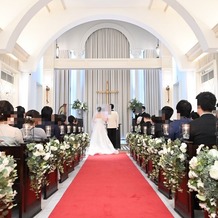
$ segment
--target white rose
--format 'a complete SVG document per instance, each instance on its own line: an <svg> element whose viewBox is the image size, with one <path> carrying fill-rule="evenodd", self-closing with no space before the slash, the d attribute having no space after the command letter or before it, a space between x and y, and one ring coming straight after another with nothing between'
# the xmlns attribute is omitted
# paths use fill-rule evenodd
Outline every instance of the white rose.
<svg viewBox="0 0 218 218"><path fill-rule="evenodd" d="M40 151L40 152L44 150L44 148L42 144L37 144L36 143L35 148L39 149L37 150Z"/></svg>
<svg viewBox="0 0 218 218"><path fill-rule="evenodd" d="M53 146L50 147L51 151L56 151L57 149L57 147Z"/></svg>
<svg viewBox="0 0 218 218"><path fill-rule="evenodd" d="M36 156L40 156L41 154L41 153L37 151L32 153L34 154L32 155Z"/></svg>
<svg viewBox="0 0 218 218"><path fill-rule="evenodd" d="M43 159L46 161L50 158L50 153L46 153Z"/></svg>
<svg viewBox="0 0 218 218"><path fill-rule="evenodd" d="M198 194L196 195L199 200L202 201L206 201L206 197L203 195Z"/></svg>
<svg viewBox="0 0 218 218"><path fill-rule="evenodd" d="M200 152L202 147L204 147L204 145L203 144L199 145L199 146L196 151L197 154L199 154L199 152Z"/></svg>
<svg viewBox="0 0 218 218"><path fill-rule="evenodd" d="M193 158L189 161L190 168L195 169L198 163L197 157L193 156L195 157L191 157Z"/></svg>
<svg viewBox="0 0 218 218"><path fill-rule="evenodd" d="M9 159L8 158L4 158L2 164L3 162L4 167L5 166L9 164Z"/></svg>
<svg viewBox="0 0 218 218"><path fill-rule="evenodd" d="M180 147L180 149L184 154L186 152L187 144L186 143L182 143Z"/></svg>
<svg viewBox="0 0 218 218"><path fill-rule="evenodd" d="M212 165L209 171L210 177L216 180L218 180L218 161L216 161L215 160L214 165Z"/></svg>
<svg viewBox="0 0 218 218"><path fill-rule="evenodd" d="M208 153L210 155L214 157L218 157L218 150L214 149L210 149Z"/></svg>
<svg viewBox="0 0 218 218"><path fill-rule="evenodd" d="M197 178L198 176L194 171L190 170L188 173L189 178Z"/></svg>
<svg viewBox="0 0 218 218"><path fill-rule="evenodd" d="M181 161L184 161L185 159L185 155L184 154L180 154L179 157Z"/></svg>
<svg viewBox="0 0 218 218"><path fill-rule="evenodd" d="M203 182L199 179L197 182L197 187L199 188L203 188L204 187L204 183L201 183Z"/></svg>

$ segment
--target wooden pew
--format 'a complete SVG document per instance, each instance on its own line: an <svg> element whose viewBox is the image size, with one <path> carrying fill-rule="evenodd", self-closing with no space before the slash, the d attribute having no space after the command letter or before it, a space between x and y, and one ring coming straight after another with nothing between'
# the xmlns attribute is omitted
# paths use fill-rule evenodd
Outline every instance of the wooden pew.
<svg viewBox="0 0 218 218"><path fill-rule="evenodd" d="M46 175L48 183L48 185L45 185L43 188L43 198L46 199L47 199L58 190L58 170L56 169L55 168L54 172L49 173Z"/></svg>
<svg viewBox="0 0 218 218"><path fill-rule="evenodd" d="M30 183L29 172L27 164L25 160L26 158L25 151L26 145L24 144L19 145L21 146L0 146L0 151L4 151L7 155L11 155L16 160L17 166L16 166L18 177L15 181L13 188L17 191L17 195L15 197L15 203L18 205L13 208L12 207L11 216L14 217L25 218L29 218L34 216L39 212L41 211L41 197L37 198L35 194L31 189L30 191Z"/></svg>

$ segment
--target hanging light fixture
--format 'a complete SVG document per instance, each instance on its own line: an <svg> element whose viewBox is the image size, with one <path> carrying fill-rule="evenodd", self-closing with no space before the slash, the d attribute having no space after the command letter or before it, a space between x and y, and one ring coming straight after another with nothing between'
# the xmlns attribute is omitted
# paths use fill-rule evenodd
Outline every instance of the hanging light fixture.
<svg viewBox="0 0 218 218"><path fill-rule="evenodd" d="M57 43L57 39L56 41L56 58L59 58L59 47Z"/></svg>
<svg viewBox="0 0 218 218"><path fill-rule="evenodd" d="M159 58L160 52L159 44L159 40L157 40L156 50L157 58Z"/></svg>

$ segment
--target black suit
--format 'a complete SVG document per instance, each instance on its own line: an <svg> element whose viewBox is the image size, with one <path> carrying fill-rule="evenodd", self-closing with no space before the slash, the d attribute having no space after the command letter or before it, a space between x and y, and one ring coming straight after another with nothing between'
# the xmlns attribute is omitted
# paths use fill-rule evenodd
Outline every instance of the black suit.
<svg viewBox="0 0 218 218"><path fill-rule="evenodd" d="M210 114L203 114L202 116L190 122L190 139L193 143L194 145L198 145L202 144L207 145L216 145L216 118L214 115Z"/></svg>

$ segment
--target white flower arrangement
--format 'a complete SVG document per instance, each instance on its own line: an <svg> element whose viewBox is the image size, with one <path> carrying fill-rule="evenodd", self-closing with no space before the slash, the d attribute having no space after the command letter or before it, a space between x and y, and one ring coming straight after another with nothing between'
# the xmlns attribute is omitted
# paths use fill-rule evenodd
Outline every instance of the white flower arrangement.
<svg viewBox="0 0 218 218"><path fill-rule="evenodd" d="M133 112L136 108L141 108L143 104L135 98L129 101L129 110L130 108Z"/></svg>
<svg viewBox="0 0 218 218"><path fill-rule="evenodd" d="M17 165L13 157L9 155L5 155L5 152L0 152L0 206L0 211L1 211L5 214L3 215L7 215L9 209L10 209L14 206L16 206L13 203L15 195L17 194L16 192L12 187L17 177L17 171L15 168Z"/></svg>
<svg viewBox="0 0 218 218"><path fill-rule="evenodd" d="M84 111L87 111L88 110L88 106L87 105L85 102L82 102L77 99L77 100L74 101L72 107L72 109L80 109Z"/></svg>
<svg viewBox="0 0 218 218"><path fill-rule="evenodd" d="M166 143L165 138L161 137L162 138L156 138L148 140L148 149L147 147L148 157L149 155L148 159L152 160L152 164L153 168L151 174L150 173L150 178L154 180L157 180L158 178L160 167L160 157L161 157L159 153L162 149L163 145Z"/></svg>
<svg viewBox="0 0 218 218"><path fill-rule="evenodd" d="M46 172L48 172L50 168L49 160L51 156L51 152L50 147L48 144L34 143L30 143L26 145L27 150L26 151L27 157L26 159L30 174L30 182L31 188L39 199L41 191L42 186L46 184Z"/></svg>
<svg viewBox="0 0 218 218"><path fill-rule="evenodd" d="M208 212L209 216L214 218L218 216L218 152L217 147L214 146L214 148L210 149L208 147L200 146L198 150L197 151L197 155L192 158L189 163L189 177L188 186L191 192L192 191L196 191L197 193L197 197L200 201L199 206Z"/></svg>
<svg viewBox="0 0 218 218"><path fill-rule="evenodd" d="M164 184L165 187L171 190L172 193L175 193L178 189L178 191L182 191L180 188L180 183L182 179L185 175L186 167L187 155L186 150L187 152L187 144L182 142L178 139L177 138L174 142L169 139L166 144L163 144L163 148L162 149L159 153L161 155L160 159L160 163L159 163L163 170L163 175L165 179Z"/></svg>

